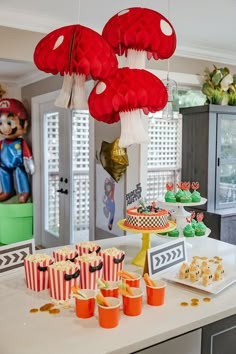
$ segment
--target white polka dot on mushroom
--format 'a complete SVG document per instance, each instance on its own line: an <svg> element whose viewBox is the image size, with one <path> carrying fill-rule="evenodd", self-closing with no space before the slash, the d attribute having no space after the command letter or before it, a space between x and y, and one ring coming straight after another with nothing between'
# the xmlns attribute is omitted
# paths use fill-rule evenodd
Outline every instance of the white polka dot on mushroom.
<svg viewBox="0 0 236 354"><path fill-rule="evenodd" d="M106 84L104 82L100 82L100 84L99 82L96 88L96 94L100 94L106 90Z"/></svg>
<svg viewBox="0 0 236 354"><path fill-rule="evenodd" d="M170 27L169 23L162 19L160 23L160 27L162 31L165 35L169 36L171 35L173 31L171 25Z"/></svg>
<svg viewBox="0 0 236 354"><path fill-rule="evenodd" d="M64 40L64 36L62 35L60 36L59 36L54 45L53 50L57 49L63 42Z"/></svg>

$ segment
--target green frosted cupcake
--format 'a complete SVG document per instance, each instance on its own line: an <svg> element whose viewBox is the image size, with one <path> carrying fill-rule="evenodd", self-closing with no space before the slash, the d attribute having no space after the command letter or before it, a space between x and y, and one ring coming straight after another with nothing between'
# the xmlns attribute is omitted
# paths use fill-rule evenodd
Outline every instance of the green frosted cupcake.
<svg viewBox="0 0 236 354"><path fill-rule="evenodd" d="M200 202L201 200L201 196L199 192L195 190L194 191L191 195L192 199L192 202Z"/></svg>
<svg viewBox="0 0 236 354"><path fill-rule="evenodd" d="M195 233L193 228L191 224L188 224L184 227L183 232L184 236L187 237L194 237Z"/></svg>
<svg viewBox="0 0 236 354"><path fill-rule="evenodd" d="M179 231L177 228L173 230L168 232L168 236L173 237L178 237L179 235Z"/></svg>
<svg viewBox="0 0 236 354"><path fill-rule="evenodd" d="M195 230L197 223L198 222L194 219L192 219L191 224L193 229Z"/></svg>
<svg viewBox="0 0 236 354"><path fill-rule="evenodd" d="M176 192L175 197L177 202L180 202L180 199L183 194L183 191L180 189Z"/></svg>
<svg viewBox="0 0 236 354"><path fill-rule="evenodd" d="M183 191L183 193L180 198L180 202L183 203L191 203L192 201L191 193L188 192L190 191Z"/></svg>
<svg viewBox="0 0 236 354"><path fill-rule="evenodd" d="M201 221L202 222L198 222L196 225L195 230L195 235L197 236L201 236L205 235L206 231L206 225Z"/></svg>
<svg viewBox="0 0 236 354"><path fill-rule="evenodd" d="M168 202L174 203L176 202L176 198L173 191L167 191L165 194L165 201Z"/></svg>

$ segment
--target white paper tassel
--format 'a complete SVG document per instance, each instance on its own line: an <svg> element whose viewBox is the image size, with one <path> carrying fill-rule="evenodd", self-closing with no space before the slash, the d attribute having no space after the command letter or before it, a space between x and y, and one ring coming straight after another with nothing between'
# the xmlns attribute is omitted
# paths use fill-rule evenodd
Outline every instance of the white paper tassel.
<svg viewBox="0 0 236 354"><path fill-rule="evenodd" d="M124 112L120 112L121 130L121 135L119 141L119 146L123 148L125 148L133 144L149 143L149 138L148 134L144 128L142 123L141 116L141 111L139 110L132 110L134 111Z"/></svg>
<svg viewBox="0 0 236 354"><path fill-rule="evenodd" d="M86 76L83 74L77 74L79 75L73 74L74 82L73 80L72 94L70 107L71 109L75 109L88 110L88 104L85 92L85 84Z"/></svg>
<svg viewBox="0 0 236 354"><path fill-rule="evenodd" d="M73 81L73 76L65 73L62 87L58 97L57 98L55 102L55 106L64 108L68 108L70 104L71 95L72 91Z"/></svg>
<svg viewBox="0 0 236 354"><path fill-rule="evenodd" d="M137 68L141 69L145 68L146 59L147 53L144 51L138 51L134 49L128 49L127 54L127 66L130 68Z"/></svg>

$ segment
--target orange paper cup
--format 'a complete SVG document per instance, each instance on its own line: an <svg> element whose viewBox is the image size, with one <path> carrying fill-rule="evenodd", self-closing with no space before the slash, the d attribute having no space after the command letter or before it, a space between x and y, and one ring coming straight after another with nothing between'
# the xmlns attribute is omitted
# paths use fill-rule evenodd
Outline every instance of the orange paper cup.
<svg viewBox="0 0 236 354"><path fill-rule="evenodd" d="M164 304L166 282L162 280L160 280L156 282L157 286L156 287L152 287L147 285L146 286L147 304L154 306L160 306Z"/></svg>
<svg viewBox="0 0 236 354"><path fill-rule="evenodd" d="M105 282L108 284L109 288L101 288L100 290L103 296L106 297L113 297L117 298L119 297L118 284L117 282L107 282L109 281Z"/></svg>
<svg viewBox="0 0 236 354"><path fill-rule="evenodd" d="M120 311L120 306L121 304L119 299L112 297L107 297L107 301L109 302L111 306L107 307L102 306L98 304L98 309L99 325L103 328L112 328L117 327L119 323Z"/></svg>
<svg viewBox="0 0 236 354"><path fill-rule="evenodd" d="M137 274L139 273L130 272L130 275L131 273L134 277L135 275L135 279L124 279L123 282L124 282L130 286L131 287L140 288L140 285L141 275Z"/></svg>
<svg viewBox="0 0 236 354"><path fill-rule="evenodd" d="M122 297L123 301L123 311L125 315L132 316L137 316L141 314L142 310L142 305L143 293L142 289L138 288L131 288L134 294L134 296L127 295L123 295Z"/></svg>
<svg viewBox="0 0 236 354"><path fill-rule="evenodd" d="M83 293L88 297L86 298L75 298L76 310L76 316L80 318L89 318L93 316L94 316L95 302L95 292L92 290L83 290Z"/></svg>

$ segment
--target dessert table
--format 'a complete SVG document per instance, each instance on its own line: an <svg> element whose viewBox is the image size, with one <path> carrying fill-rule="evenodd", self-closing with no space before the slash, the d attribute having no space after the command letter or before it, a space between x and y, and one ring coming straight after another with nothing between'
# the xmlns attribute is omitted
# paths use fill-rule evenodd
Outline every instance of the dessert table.
<svg viewBox="0 0 236 354"><path fill-rule="evenodd" d="M70 308L61 307L61 312L55 316L44 312L30 313L31 308L38 308L46 303L50 302L49 291L47 290L37 293L26 288L23 268L0 274L0 354L49 354L53 353L62 354L66 353L101 354L109 353L118 354L140 351L144 353L154 353L150 347L192 331L199 335L199 329L214 322L236 314L236 282L217 295L213 295L197 289L172 282L167 283L165 302L164 306L156 307L147 305L144 295L142 315L135 317L128 317L121 313L119 326L113 329L104 329L99 327L97 316L89 319L80 319L75 316L74 301L72 299ZM223 262L229 262L232 266L232 270L236 271L236 246L208 238L188 240L192 245L191 249L187 247L188 256L198 255L210 257L217 255L223 258ZM142 273L142 268L132 264L131 261L140 249L142 242L141 235L136 234L98 241L103 248L114 246L126 251L125 270ZM199 306L194 307L190 306L184 307L180 306L180 302L190 302L192 297L201 299ZM152 247L168 240L161 240L153 234L151 239ZM211 297L211 302L207 303L201 301L206 296ZM196 347L191 353L201 353L201 349ZM52 253L51 249L41 251L41 253ZM198 337L198 345L202 341ZM177 343L175 353L178 353Z"/></svg>

